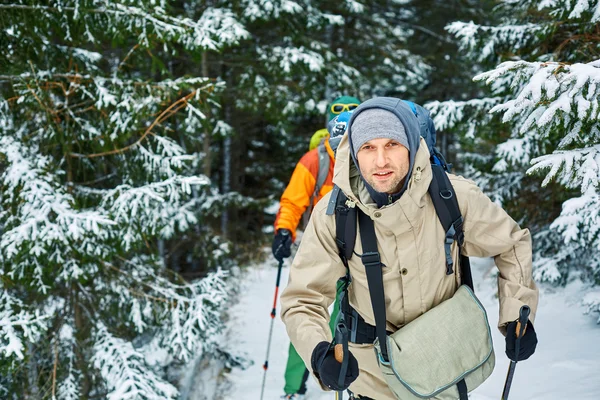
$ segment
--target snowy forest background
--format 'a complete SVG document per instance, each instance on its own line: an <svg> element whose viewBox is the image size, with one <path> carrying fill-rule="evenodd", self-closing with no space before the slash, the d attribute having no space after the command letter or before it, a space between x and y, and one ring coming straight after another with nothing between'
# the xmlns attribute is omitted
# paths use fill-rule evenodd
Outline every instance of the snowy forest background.
<svg viewBox="0 0 600 400"><path fill-rule="evenodd" d="M0 398L61 399L151 399L180 398L175 372L197 357L220 358L229 368L245 362L220 344L226 306L233 301L237 288L229 278L240 268L269 255L261 248L270 242L274 216L271 211L313 132L325 126L325 105L338 95L349 94L364 99L385 95L412 100L431 109L438 131L438 144L459 173L477 181L486 192L534 235L536 280L559 288L578 280L587 288L581 296L581 310L598 319L600 305L600 2L595 0L340 0L336 1L240 0L233 1L99 0L3 1L0 11Z"/></svg>

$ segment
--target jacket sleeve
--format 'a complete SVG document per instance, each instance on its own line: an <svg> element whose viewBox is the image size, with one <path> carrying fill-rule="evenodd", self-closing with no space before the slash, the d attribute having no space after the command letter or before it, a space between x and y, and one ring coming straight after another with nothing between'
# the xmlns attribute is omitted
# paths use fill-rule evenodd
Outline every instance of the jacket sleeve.
<svg viewBox="0 0 600 400"><path fill-rule="evenodd" d="M315 189L316 180L306 164L309 159L305 156L298 162L287 186L280 200L280 206L275 223L275 231L282 228L290 230L295 241L296 233L296 229L305 210L309 207L311 198Z"/></svg>
<svg viewBox="0 0 600 400"><path fill-rule="evenodd" d="M532 244L529 229L521 229L517 223L499 206L491 201L474 183L463 178L455 178L451 180L457 190L457 195L464 220L464 229L465 239L463 247L464 256L493 257L499 272L498 281L499 315L498 327L502 333L506 335L506 325L518 318L520 307L525 304L531 307L530 321L534 321L538 303L539 292L532 277Z"/></svg>
<svg viewBox="0 0 600 400"><path fill-rule="evenodd" d="M334 217L325 215L325 209L330 196L326 195L315 209L307 228L303 235L301 243L292 263L288 284L281 296L282 311L281 315L291 341L308 368L311 372L311 361L312 351L319 342L332 340L332 335L328 324L330 318L328 307L334 302L336 295L336 284L339 278L345 276L346 270L338 255L335 239L335 222Z"/></svg>

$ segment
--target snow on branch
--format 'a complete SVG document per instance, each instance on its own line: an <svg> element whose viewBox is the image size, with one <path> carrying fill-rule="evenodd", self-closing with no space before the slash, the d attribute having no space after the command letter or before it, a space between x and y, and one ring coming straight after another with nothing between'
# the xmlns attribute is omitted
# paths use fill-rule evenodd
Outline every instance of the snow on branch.
<svg viewBox="0 0 600 400"><path fill-rule="evenodd" d="M281 1L265 0L245 0L242 2L243 6L243 16L252 22L257 20L273 18L278 19L284 14L293 15L304 12L304 6L309 6L306 4L298 4L301 2L286 0Z"/></svg>
<svg viewBox="0 0 600 400"><path fill-rule="evenodd" d="M444 131L449 130L461 123L465 122L464 120L467 115L472 115L473 112L478 112L486 111L502 101L501 97L493 97L489 98L475 99L465 101L458 101L450 100L441 102L437 101L428 102L424 106L430 111L433 118L436 130ZM470 134L468 137L472 137Z"/></svg>
<svg viewBox="0 0 600 400"><path fill-rule="evenodd" d="M543 32L546 28L542 26L534 24L491 26L484 26L476 24L472 21L467 23L457 21L446 26L446 30L458 38L460 48L473 54L477 54L477 59L481 61L496 55L497 48L501 46L509 46L515 51L530 44L535 40L537 35ZM485 41L486 44L481 49L480 42Z"/></svg>
<svg viewBox="0 0 600 400"><path fill-rule="evenodd" d="M193 356L212 349L216 346L217 335L221 329L220 316L227 296L225 284L223 279L226 275L225 271L220 270L210 274L195 284L185 288L171 288L171 290L188 290L188 299L179 298L170 311L170 322L164 325L166 329L162 329L163 347L167 344L176 358L186 361L190 360Z"/></svg>
<svg viewBox="0 0 600 400"><path fill-rule="evenodd" d="M509 166L519 165L520 166L529 166L531 154L535 151L533 149L534 145L532 142L530 137L526 137L522 138L511 138L496 146L495 152L499 158L499 162L492 168L496 172L505 172Z"/></svg>
<svg viewBox="0 0 600 400"><path fill-rule="evenodd" d="M353 13L358 14L360 14L364 12L365 8L365 6L361 3L355 0L345 0L346 5L347 9Z"/></svg>
<svg viewBox="0 0 600 400"><path fill-rule="evenodd" d="M33 314L23 309L23 304L19 299L10 296L9 290L0 286L2 292L0 295L0 357L7 359L14 355L20 359L24 359L24 339L33 343L38 341L42 333L46 331L47 327L46 321L50 316L41 315L38 309Z"/></svg>
<svg viewBox="0 0 600 400"><path fill-rule="evenodd" d="M563 147L575 141L592 142L598 139L598 115L599 111L598 100L600 77L600 61L595 61L590 63L568 65L560 63L516 61L503 63L493 70L477 75L474 80L485 80L487 84L491 84L497 79L507 74L511 75L517 88L519 83L524 83L514 99L493 108L490 112L504 112L503 121L510 121L515 115L522 114L526 118L526 122L521 128L522 133L530 129L559 126L564 128L568 134L562 144ZM587 140L579 134L581 123L591 124L590 130L593 134Z"/></svg>
<svg viewBox="0 0 600 400"><path fill-rule="evenodd" d="M217 50L225 46L238 44L240 40L247 38L249 34L243 25L237 21L233 12L227 9L207 8L198 20L180 16L172 16L166 9L164 4L156 5L153 1L148 4L144 2L93 0L89 7L81 7L79 0L61 1L49 6L17 4L6 4L0 5L0 9L4 12L10 11L39 13L40 16L47 18L51 13L64 24L66 19L65 14L74 20L79 20L83 21L88 40L92 42L96 40L90 28L93 24L104 23L109 32L121 34L125 32L137 37L141 45L149 47L152 41L157 39L161 41L178 43L189 50L200 50L204 49ZM105 16L104 20L93 17L98 15Z"/></svg>
<svg viewBox="0 0 600 400"><path fill-rule="evenodd" d="M58 337L53 340L57 342L56 346L60 348L60 354L62 359L66 361L68 367L66 377L59 382L57 390L58 395L57 398L63 400L76 400L80 399L79 381L80 373L76 368L76 361L75 348L77 345L74 334L73 320L69 320L69 322L64 324L59 330Z"/></svg>
<svg viewBox="0 0 600 400"><path fill-rule="evenodd" d="M290 73L292 68L298 64L306 65L311 72L319 72L324 68L325 64L323 56L317 52L311 50L304 47L286 47L274 46L267 50L263 49L259 49L259 58L263 61L267 63L277 64L282 71L288 74Z"/></svg>
<svg viewBox="0 0 600 400"><path fill-rule="evenodd" d="M591 186L598 186L598 148L595 144L600 140L599 106L598 98L600 79L600 63L596 61L586 64L567 65L560 63L544 63L519 61L502 63L495 69L479 75L474 79L484 80L489 84L503 75L511 75L516 83L523 82L514 98L492 108L489 113L503 112L503 121L507 122L517 118L524 121L518 128L521 135L534 141L537 137L544 137L555 131L564 132L556 150L553 154L540 157L532 161L535 165L527 173L531 173L544 168L551 168L543 184L545 185L558 174L563 184L569 187L582 186L583 193ZM569 150L573 146L584 147L579 149Z"/></svg>
<svg viewBox="0 0 600 400"><path fill-rule="evenodd" d="M598 254L600 251L600 195L596 192L590 190L579 197L572 198L563 203L563 207L560 216L552 223L551 228L556 229L563 234L565 244L572 242L587 246ZM600 260L596 260L597 265Z"/></svg>
<svg viewBox="0 0 600 400"><path fill-rule="evenodd" d="M541 156L536 158L531 161L533 165L526 173L533 174L540 170L550 168L550 170L541 185L545 186L553 179L558 178L563 185L570 188L574 188L581 187L582 194L591 190L600 189L600 144L595 146L587 148L571 150L557 150L553 154Z"/></svg>
<svg viewBox="0 0 600 400"><path fill-rule="evenodd" d="M186 78L150 82L72 73L61 74L50 71L38 71L34 73L25 73L15 76L13 86L17 95L17 103L29 102L32 109L42 109L45 114L51 114L64 120L70 120L75 123L74 132L79 142L94 141L90 143L94 148L99 145L112 149L102 152L83 154L74 151L71 156L78 158L92 158L121 153L141 143L149 136L155 137L159 128L182 109L189 108L186 124L197 127L205 117L193 105L203 102L203 97L222 87L224 83L216 83L208 78ZM41 116L30 122L32 129L44 127L39 138L48 139L55 135L54 123ZM171 153L184 153L174 141L167 144L167 139L156 138L158 146ZM132 132L144 132L136 141L125 146L121 143L123 138L132 136ZM42 101L50 97L53 101ZM173 163L180 163L176 158Z"/></svg>
<svg viewBox="0 0 600 400"><path fill-rule="evenodd" d="M33 73L29 71L16 75L0 75L4 80L27 81L31 83L40 82L50 82L60 79L66 79L70 81L74 84L93 82L97 87L132 88L141 88L167 90L171 90L176 91L188 86L199 85L223 85L223 83L214 83L212 78L200 77L169 79L159 81L145 81L133 79L124 79L116 77L107 77L88 74L83 74L75 72L58 72L50 70L37 70ZM199 88L203 90L209 87Z"/></svg>
<svg viewBox="0 0 600 400"><path fill-rule="evenodd" d="M101 208L105 210L124 231L121 237L125 248L129 249L132 244L143 240L137 227L138 223L144 226L148 233L156 234L161 233L168 239L178 226L180 230L186 230L190 225L197 222L194 210L187 207L181 207L184 200L192 194L192 186L204 186L210 183L209 179L204 176L175 176L163 181L150 183L139 187L133 187L127 184L120 185L113 189L106 191L101 202Z"/></svg>
<svg viewBox="0 0 600 400"><path fill-rule="evenodd" d="M217 345L216 340L222 328L220 316L227 297L227 288L224 280L228 273L220 269L195 282L183 284L176 284L157 274L151 266L154 262L146 257L139 257L131 260L122 259L123 267L119 269L113 265L107 266L119 272L122 277L118 285L112 284L111 288L120 299L122 304L131 307L129 318L138 332L144 331L146 326L161 326L156 333L159 345L173 357L186 362L205 351L210 351ZM136 292L137 298L131 295Z"/></svg>
<svg viewBox="0 0 600 400"><path fill-rule="evenodd" d="M178 399L179 393L174 386L157 376L146 364L143 354L136 350L131 343L112 335L103 323L96 323L96 342L93 349L92 364L100 373L109 391L105 397L109 400L132 400L136 399L153 400Z"/></svg>
<svg viewBox="0 0 600 400"><path fill-rule="evenodd" d="M538 10L549 9L554 18L563 20L566 19L578 19L584 17L585 12L591 14L589 21L592 24L600 20L600 2L597 0L574 0L570 1L544 0L527 0L527 2L531 8L537 8Z"/></svg>
<svg viewBox="0 0 600 400"><path fill-rule="evenodd" d="M91 250L90 256L97 256L97 246L85 244L92 235L101 240L107 239L113 222L107 215L96 211L86 210L80 211L73 208L74 198L66 192L66 188L58 184L57 177L50 172L50 162L44 157L38 155L36 159L30 159L30 150L9 136L0 136L0 152L5 155L8 165L0 177L2 179L3 193L0 199L7 207L14 206L18 212L7 216L3 221L4 231L0 239L0 249L6 262L11 266L11 271L6 273L13 277L31 274L38 289L45 294L47 286L43 279L44 262L39 259L52 255L47 252L55 246L69 247L72 243L79 243L81 251ZM25 268L32 268L34 272L25 274Z"/></svg>
<svg viewBox="0 0 600 400"><path fill-rule="evenodd" d="M574 252L572 246L554 246L558 242L562 242L558 231L546 227L534 234L533 239L536 244L533 260L533 277L536 282L548 282L554 284L559 284L564 281L567 274L565 273L566 267L570 265ZM549 253L548 249L553 249Z"/></svg>
<svg viewBox="0 0 600 400"><path fill-rule="evenodd" d="M177 143L173 140L167 137L153 135L157 152L149 146L143 146L141 145L137 147L138 153L131 158L135 160L139 158L148 176L167 177L174 177L184 166L193 161L197 160L197 155L185 154L185 150Z"/></svg>

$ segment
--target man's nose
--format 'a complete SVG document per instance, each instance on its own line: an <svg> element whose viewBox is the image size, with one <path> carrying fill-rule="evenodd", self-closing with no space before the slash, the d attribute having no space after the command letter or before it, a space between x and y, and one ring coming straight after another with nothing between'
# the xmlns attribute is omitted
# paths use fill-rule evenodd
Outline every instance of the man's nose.
<svg viewBox="0 0 600 400"><path fill-rule="evenodd" d="M380 168L384 168L387 164L387 156L386 152L384 148L379 148L377 151L376 162L376 166Z"/></svg>

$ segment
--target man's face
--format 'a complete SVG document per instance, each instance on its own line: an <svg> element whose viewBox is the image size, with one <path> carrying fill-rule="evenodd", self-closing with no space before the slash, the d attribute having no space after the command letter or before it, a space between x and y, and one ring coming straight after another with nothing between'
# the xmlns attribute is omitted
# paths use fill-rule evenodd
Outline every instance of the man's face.
<svg viewBox="0 0 600 400"><path fill-rule="evenodd" d="M361 146L356 155L362 176L375 190L382 193L393 194L398 192L402 187L405 179L408 173L410 162L408 149L396 141L391 139L383 138L370 140Z"/></svg>

